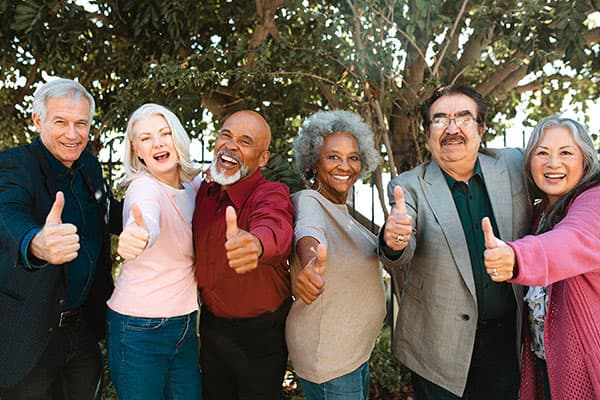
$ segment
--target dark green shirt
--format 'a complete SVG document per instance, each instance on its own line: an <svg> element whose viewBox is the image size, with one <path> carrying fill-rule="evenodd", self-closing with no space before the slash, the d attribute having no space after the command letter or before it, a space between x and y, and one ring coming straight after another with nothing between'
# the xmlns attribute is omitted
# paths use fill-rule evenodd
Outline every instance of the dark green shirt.
<svg viewBox="0 0 600 400"><path fill-rule="evenodd" d="M514 313L516 305L511 285L507 283L497 283L492 281L485 268L483 256L485 249L484 235L481 226L482 217L489 217L496 237L499 237L497 226L492 209L479 163L477 160L474 173L467 183L461 181L457 181L443 171L442 171L452 194L461 222L467 243L476 289L479 319L484 321L502 318Z"/></svg>

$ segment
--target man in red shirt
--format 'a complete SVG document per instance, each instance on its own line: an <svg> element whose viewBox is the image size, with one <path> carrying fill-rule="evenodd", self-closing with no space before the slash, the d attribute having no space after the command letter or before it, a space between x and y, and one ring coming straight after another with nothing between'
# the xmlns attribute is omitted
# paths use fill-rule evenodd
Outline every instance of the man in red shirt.
<svg viewBox="0 0 600 400"><path fill-rule="evenodd" d="M282 382L287 362L284 328L285 321L291 302L290 282L287 259L290 253L293 237L292 219L293 211L287 186L281 183L266 181L259 169L266 165L270 156L268 149L271 136L269 125L258 113L251 111L239 111L227 118L217 136L213 161L210 168L211 182L203 182L197 194L193 225L196 260L196 275L202 298L200 331L202 347L201 352L204 392L208 400L234 400L241 399L280 400L282 393Z"/></svg>

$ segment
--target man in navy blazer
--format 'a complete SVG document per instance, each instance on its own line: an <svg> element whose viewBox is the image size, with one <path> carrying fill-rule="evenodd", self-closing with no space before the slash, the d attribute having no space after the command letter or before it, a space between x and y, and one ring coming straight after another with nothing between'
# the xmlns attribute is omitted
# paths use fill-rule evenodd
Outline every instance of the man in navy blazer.
<svg viewBox="0 0 600 400"><path fill-rule="evenodd" d="M110 242L110 233L119 233L121 226L121 205L115 201L102 173L100 164L91 153L85 150L95 106L94 100L84 87L75 81L59 78L46 83L36 91L33 102L33 122L40 135L29 145L13 148L0 153L0 334L0 396L3 400L20 399L93 399L98 396L103 368L97 340L104 335L106 301L112 290Z"/></svg>

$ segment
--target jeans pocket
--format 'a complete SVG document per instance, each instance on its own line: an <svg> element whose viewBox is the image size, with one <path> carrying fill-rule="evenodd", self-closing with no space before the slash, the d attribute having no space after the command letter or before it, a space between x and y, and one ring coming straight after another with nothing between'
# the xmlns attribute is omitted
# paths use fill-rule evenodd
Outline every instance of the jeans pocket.
<svg viewBox="0 0 600 400"><path fill-rule="evenodd" d="M159 329L165 324L166 318L154 318L132 317L127 317L124 323L125 330L140 331L148 331L155 330Z"/></svg>

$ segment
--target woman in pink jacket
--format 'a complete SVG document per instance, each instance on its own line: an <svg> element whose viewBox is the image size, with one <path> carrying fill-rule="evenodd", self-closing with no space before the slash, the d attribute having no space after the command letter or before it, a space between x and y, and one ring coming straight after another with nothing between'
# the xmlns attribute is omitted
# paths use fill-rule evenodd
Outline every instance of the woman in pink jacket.
<svg viewBox="0 0 600 400"><path fill-rule="evenodd" d="M529 313L529 330L525 329L520 395L521 400L537 399L568 400L600 399L600 176L597 152L589 135L583 126L571 119L554 116L543 120L535 127L525 151L524 167L528 193L537 211L533 234L513 242L505 243L495 238L488 221L484 217L483 226L486 238L485 264L488 272L494 281L508 281L529 286L525 299Z"/></svg>

